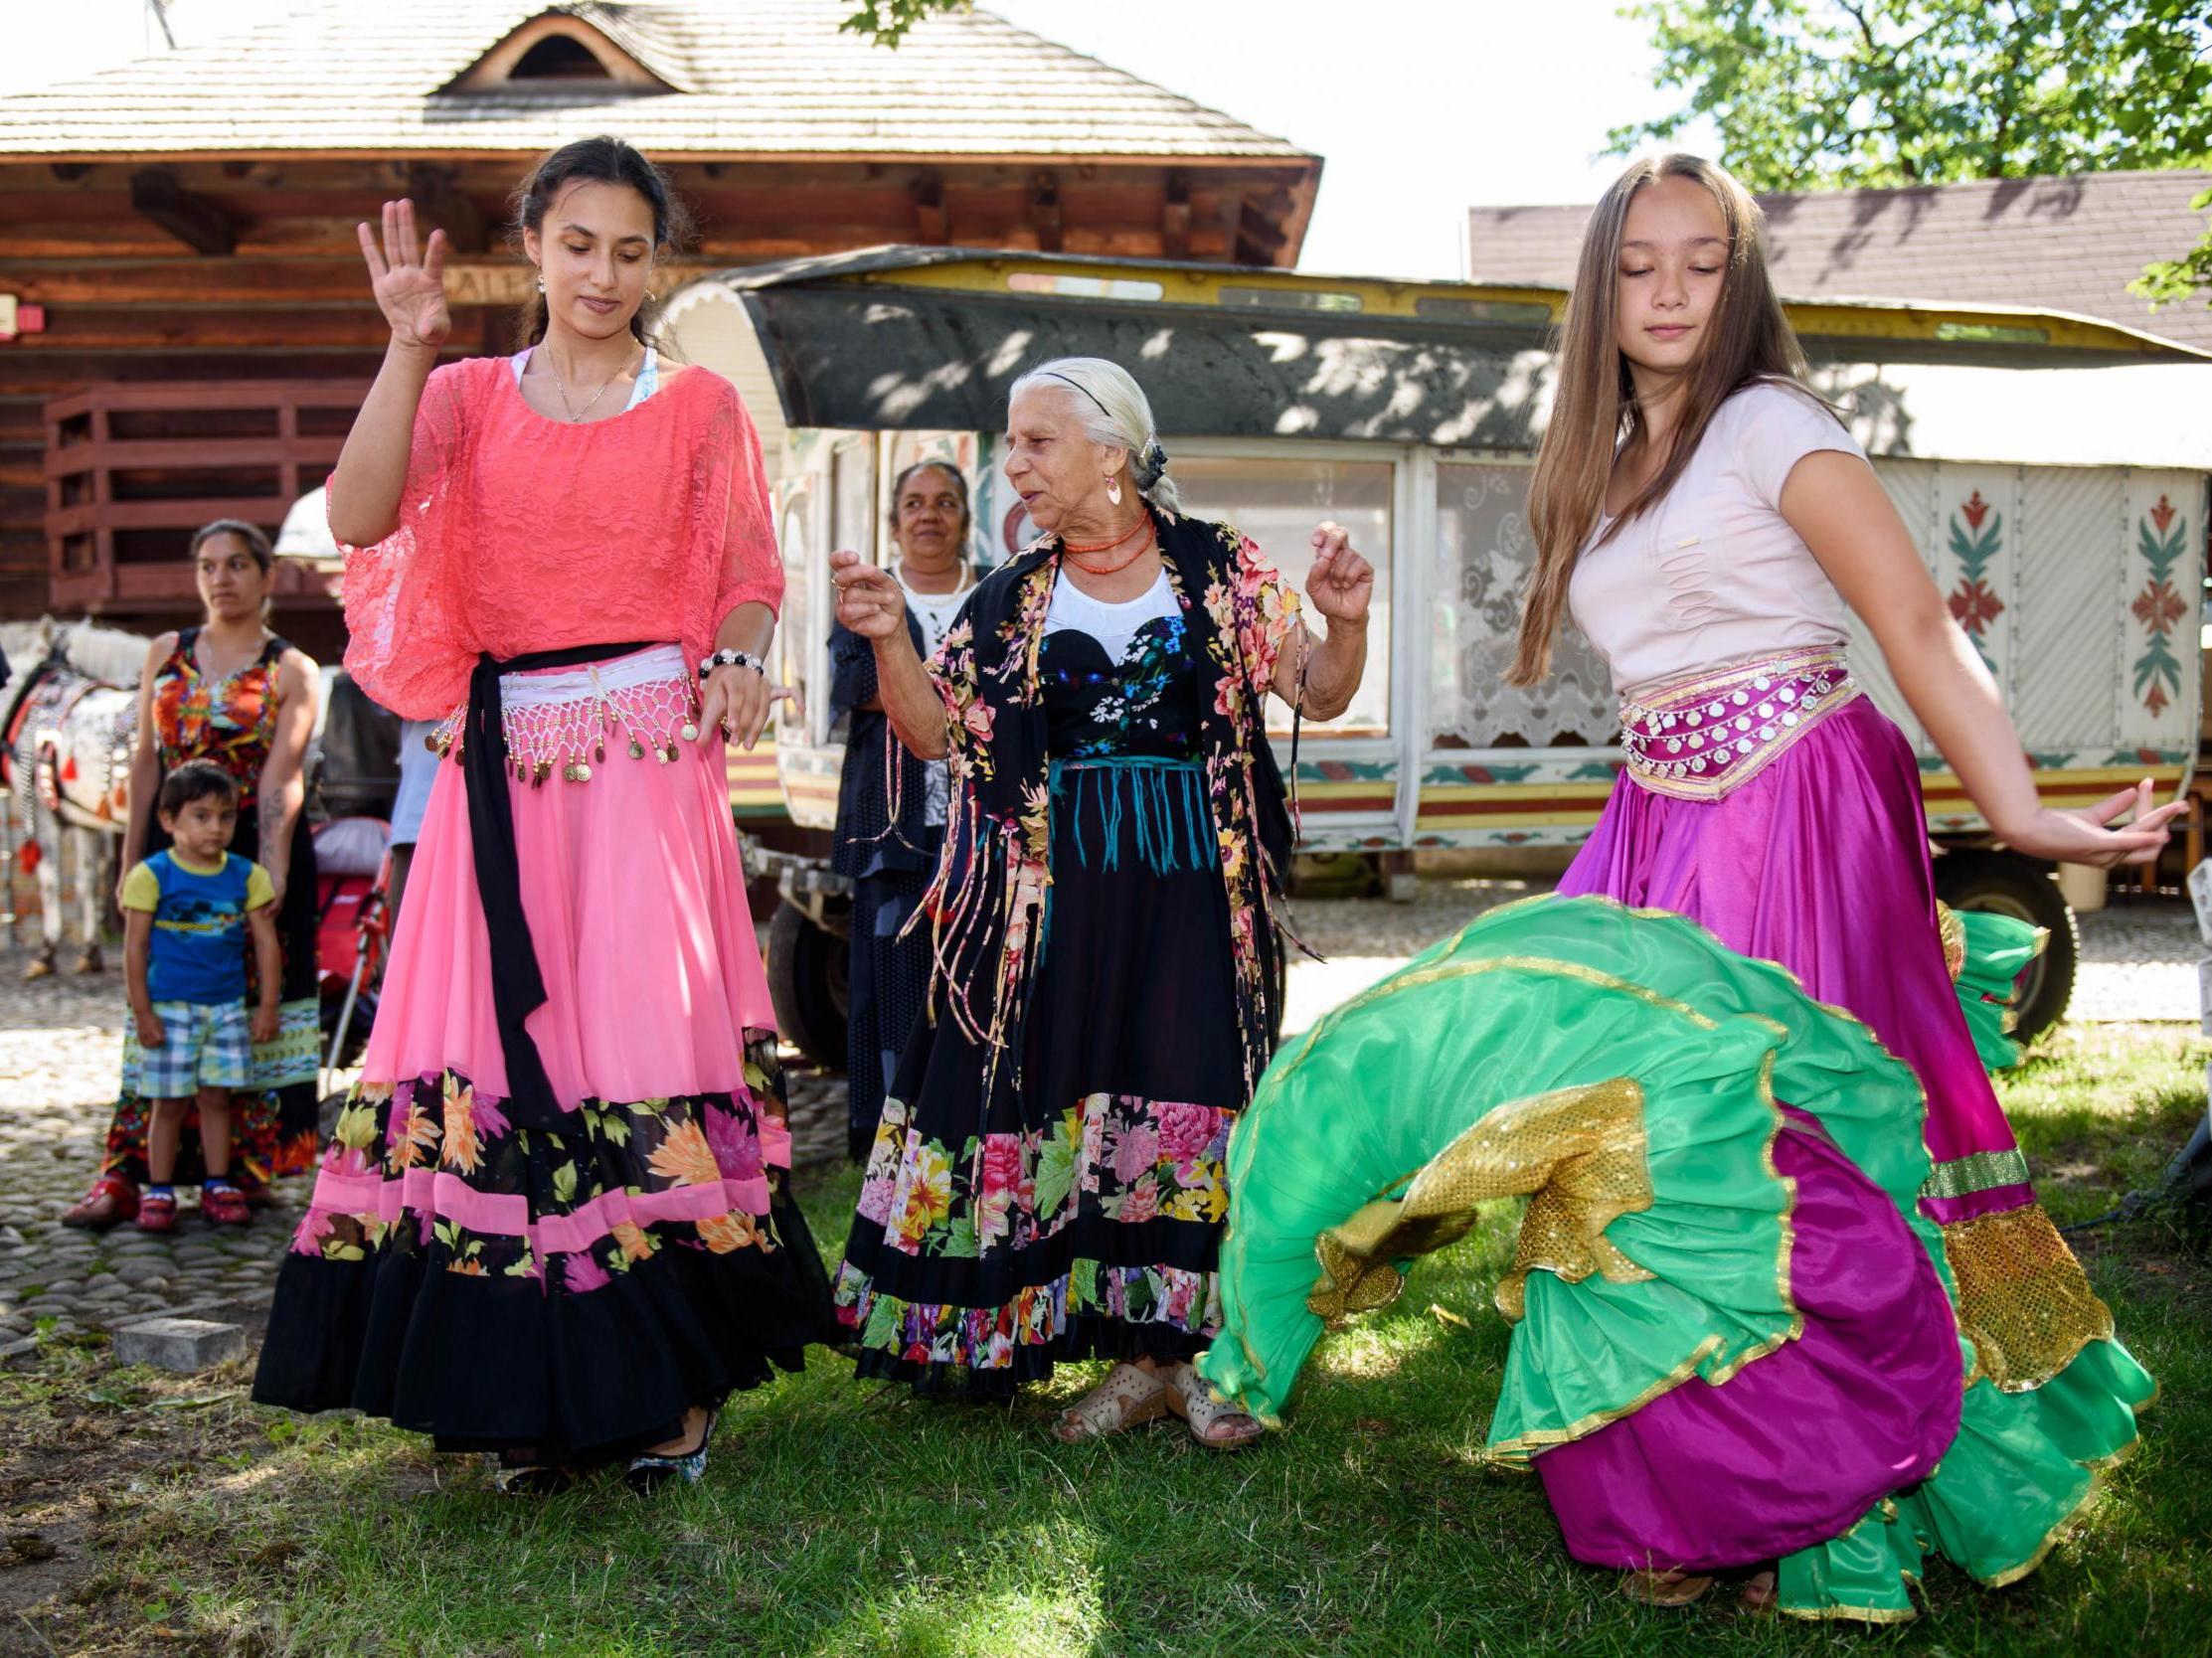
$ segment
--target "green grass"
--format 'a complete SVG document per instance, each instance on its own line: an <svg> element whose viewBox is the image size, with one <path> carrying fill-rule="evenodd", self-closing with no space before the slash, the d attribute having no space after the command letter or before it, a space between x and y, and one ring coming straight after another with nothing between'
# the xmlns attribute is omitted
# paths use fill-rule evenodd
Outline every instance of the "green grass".
<svg viewBox="0 0 2212 1658"><path fill-rule="evenodd" d="M2133 1348L2165 1385L2139 1455L2121 1469L2040 1575L1992 1593L1934 1566L1922 1622L1891 1632L1750 1619L1725 1600L1675 1613L1629 1606L1609 1577L1567 1560L1537 1483L1488 1476L1475 1465L1508 1338L1487 1293L1510 1254L1513 1213L1502 1205L1466 1243L1420 1265L1397 1305L1324 1344L1281 1433L1251 1454L1208 1454L1168 1427L1071 1449L1048 1436L1050 1414L1098 1374L1087 1366L1010 1408L929 1404L855 1385L844 1362L819 1356L805 1375L732 1402L705 1484L642 1504L606 1482L547 1503L495 1498L472 1465L431 1458L412 1437L357 1420L293 1418L208 1396L221 1386L114 1370L95 1349L59 1349L32 1375L0 1378L9 1441L68 1448L92 1434L109 1463L77 1523L97 1571L32 1613L57 1652L938 1655L1176 1654L1773 1654L1890 1649L1933 1655L2185 1655L2212 1652L2212 1327L2207 1270L2154 1225L2096 1236L2083 1254ZM2006 1084L2008 1103L2062 1221L2102 1213L2127 1186L2149 1184L2202 1106L2203 1044L2164 1028L2061 1034ZM814 1180L805 1207L825 1245L842 1238L855 1180Z"/></svg>

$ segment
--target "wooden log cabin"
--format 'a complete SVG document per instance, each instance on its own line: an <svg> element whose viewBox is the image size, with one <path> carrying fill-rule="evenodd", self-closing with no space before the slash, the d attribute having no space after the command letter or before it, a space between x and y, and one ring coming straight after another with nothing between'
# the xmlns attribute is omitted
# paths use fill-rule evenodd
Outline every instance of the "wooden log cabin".
<svg viewBox="0 0 2212 1658"><path fill-rule="evenodd" d="M1293 145L974 10L931 19L894 52L839 30L850 0L306 0L278 22L0 102L0 617L86 610L144 630L176 623L197 608L181 553L190 528L224 512L276 527L293 498L324 475L379 355L386 329L369 300L353 226L405 192L452 239L453 354L507 351L528 269L507 247L508 195L534 158L564 141L604 130L629 138L669 168L700 222L686 261L697 270L901 242L1291 265L1306 229L1322 164ZM308 649L334 654L339 622L321 581L287 571L279 620Z"/></svg>

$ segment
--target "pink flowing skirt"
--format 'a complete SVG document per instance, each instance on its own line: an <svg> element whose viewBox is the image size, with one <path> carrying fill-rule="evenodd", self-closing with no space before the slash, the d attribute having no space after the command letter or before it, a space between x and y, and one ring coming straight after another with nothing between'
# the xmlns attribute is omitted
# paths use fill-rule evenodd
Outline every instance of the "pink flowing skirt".
<svg viewBox="0 0 2212 1658"><path fill-rule="evenodd" d="M557 1097L569 1109L588 1098L616 1101L743 1091L747 1032L772 1031L774 1023L726 793L724 744L714 738L679 745L672 763L611 751L587 782L510 783L522 900L549 999L527 1022ZM399 1082L451 1070L497 1097L510 1091L492 998L488 939L477 894L464 779L458 764L447 762L433 785L363 1072L368 1082Z"/></svg>

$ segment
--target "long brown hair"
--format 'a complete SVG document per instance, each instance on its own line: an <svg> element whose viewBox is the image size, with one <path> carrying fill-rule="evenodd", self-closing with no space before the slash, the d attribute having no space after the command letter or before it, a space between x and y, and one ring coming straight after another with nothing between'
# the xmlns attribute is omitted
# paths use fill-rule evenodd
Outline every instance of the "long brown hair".
<svg viewBox="0 0 2212 1658"><path fill-rule="evenodd" d="M1638 190L1662 177L1692 180L1711 192L1727 224L1728 250L1722 288L1693 366L1666 460L1607 530L1606 541L1663 498L1689 462L1715 413L1731 394L1760 379L1805 380L1805 361L1771 281L1765 255L1763 212L1728 171L1697 156L1670 154L1631 163L1602 198L1587 224L1576 275L1556 344L1557 386L1530 487L1527 513L1538 556L1523 601L1515 656L1505 680L1516 687L1539 683L1548 675L1554 644L1566 615L1569 584L1581 545L1600 518L1616 450L1645 427L1616 329L1619 249L1628 205Z"/></svg>

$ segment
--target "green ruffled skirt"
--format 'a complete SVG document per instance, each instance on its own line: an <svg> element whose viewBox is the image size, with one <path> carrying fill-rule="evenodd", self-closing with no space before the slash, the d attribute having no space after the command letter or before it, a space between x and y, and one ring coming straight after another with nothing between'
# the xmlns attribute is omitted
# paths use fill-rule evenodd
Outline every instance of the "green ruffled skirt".
<svg viewBox="0 0 2212 1658"><path fill-rule="evenodd" d="M1929 1170L1919 1081L1852 1017L1813 1003L1781 968L1735 954L1687 919L1588 898L1538 900L1492 912L1337 1011L1276 1059L1228 1152L1232 1207L1220 1262L1225 1331L1200 1364L1215 1390L1273 1424L1323 1328L1395 1297L1409 1258L1464 1236L1484 1200L1528 1197L1514 1263L1496 1298L1515 1328L1486 1453L1495 1464L1542 1473L1574 1553L1603 1565L1714 1570L1779 1558L1782 1608L1803 1616L1901 1620L1914 1614L1908 1589L1933 1552L1992 1585L2026 1575L2091 1492L2097 1472L2129 1447L2153 1383L2103 1326L2039 1387L2006 1391L1991 1381L1953 1312L1958 1296L1941 1234L1914 1203ZM1734 1505L1624 1490L1621 1468L1679 1467L1724 1493L1730 1468L1770 1475ZM2054 1275L2049 1318L2078 1321L2087 1289L2070 1257L2025 1265ZM1847 1251L1821 1231L1842 1215L1854 1229Z"/></svg>

